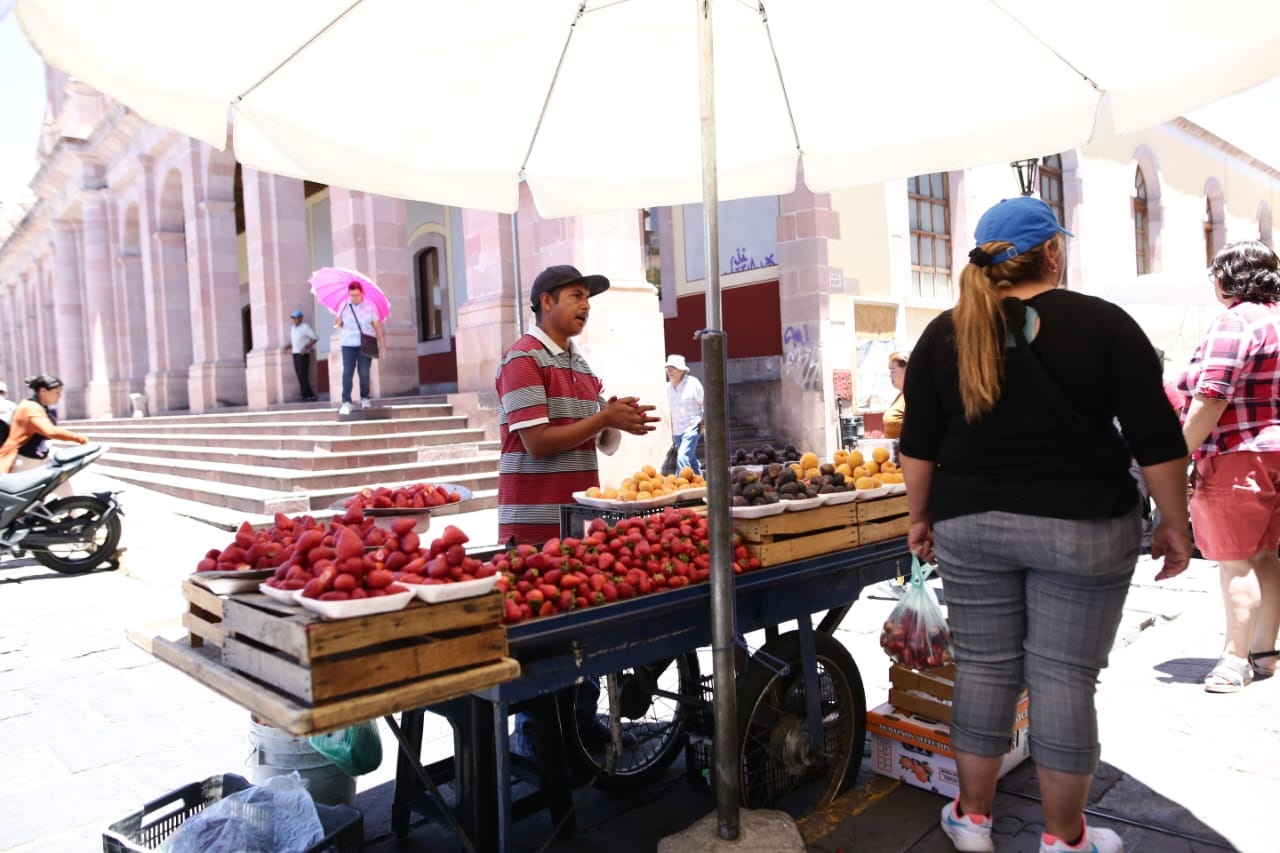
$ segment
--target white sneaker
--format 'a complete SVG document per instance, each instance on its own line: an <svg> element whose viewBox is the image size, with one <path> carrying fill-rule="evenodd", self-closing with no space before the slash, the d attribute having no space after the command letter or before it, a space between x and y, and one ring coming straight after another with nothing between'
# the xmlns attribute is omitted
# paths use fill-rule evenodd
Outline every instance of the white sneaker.
<svg viewBox="0 0 1280 853"><path fill-rule="evenodd" d="M369 409L371 404L370 400L362 398L360 404L362 409Z"/></svg>
<svg viewBox="0 0 1280 853"><path fill-rule="evenodd" d="M1066 840L1046 833L1042 833L1039 853L1123 853L1124 847L1119 835L1110 829L1089 826L1085 823L1083 837L1078 845L1074 846L1069 845Z"/></svg>
<svg viewBox="0 0 1280 853"><path fill-rule="evenodd" d="M993 853L995 848L991 837L993 822L990 816L972 815L957 816L956 808L958 801L954 800L945 804L942 809L940 825L944 832L951 840L956 850L968 853Z"/></svg>
<svg viewBox="0 0 1280 853"><path fill-rule="evenodd" d="M339 415L348 415L351 411L351 407L350 403L344 402L338 411Z"/></svg>

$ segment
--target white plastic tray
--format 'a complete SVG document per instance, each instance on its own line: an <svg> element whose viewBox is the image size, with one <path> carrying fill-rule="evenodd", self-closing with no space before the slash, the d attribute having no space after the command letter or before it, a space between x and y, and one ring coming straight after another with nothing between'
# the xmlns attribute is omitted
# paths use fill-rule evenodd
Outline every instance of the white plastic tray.
<svg viewBox="0 0 1280 853"><path fill-rule="evenodd" d="M906 493L906 487L905 483L896 483L885 486L888 490L887 495L898 495Z"/></svg>
<svg viewBox="0 0 1280 853"><path fill-rule="evenodd" d="M261 593L280 603L289 604L296 604L295 596L296 590L285 590L270 586L265 583L260 583L258 589Z"/></svg>
<svg viewBox="0 0 1280 853"><path fill-rule="evenodd" d="M210 571L193 573L189 578L195 583L204 587L216 595L222 595L254 591L262 581L274 574L275 569L252 569L240 571Z"/></svg>
<svg viewBox="0 0 1280 853"><path fill-rule="evenodd" d="M681 502L701 499L705 498L707 491L707 486L700 486L696 487L690 487L675 491L676 502Z"/></svg>
<svg viewBox="0 0 1280 853"><path fill-rule="evenodd" d="M890 486L881 486L873 489L865 489L856 491L856 499L860 501L865 501L879 498L889 495Z"/></svg>
<svg viewBox="0 0 1280 853"><path fill-rule="evenodd" d="M785 502L780 501L776 503L754 506L730 506L731 517L737 518L757 519L781 514L786 511Z"/></svg>
<svg viewBox="0 0 1280 853"><path fill-rule="evenodd" d="M412 590L423 600L429 603L439 603L487 594L495 587L499 575L495 574L490 576L469 581L448 582L441 584L403 584Z"/></svg>
<svg viewBox="0 0 1280 853"><path fill-rule="evenodd" d="M819 507L823 502L822 496L810 498L787 500L781 500L778 502L785 507L785 511L793 512L813 509Z"/></svg>
<svg viewBox="0 0 1280 853"><path fill-rule="evenodd" d="M820 495L823 505L837 505L855 501L857 498L857 492L852 490L841 492L831 492Z"/></svg>
<svg viewBox="0 0 1280 853"><path fill-rule="evenodd" d="M390 593L384 596L344 601L326 601L303 596L300 590L295 593L295 603L327 619L340 619L396 611L404 608L416 595L414 590L405 585L398 585L402 591Z"/></svg>
<svg viewBox="0 0 1280 853"><path fill-rule="evenodd" d="M670 494L642 501L633 501L611 500L587 497L585 491L573 492L572 496L577 503L594 508L626 511L631 510L643 510L671 505L682 499L680 492Z"/></svg>

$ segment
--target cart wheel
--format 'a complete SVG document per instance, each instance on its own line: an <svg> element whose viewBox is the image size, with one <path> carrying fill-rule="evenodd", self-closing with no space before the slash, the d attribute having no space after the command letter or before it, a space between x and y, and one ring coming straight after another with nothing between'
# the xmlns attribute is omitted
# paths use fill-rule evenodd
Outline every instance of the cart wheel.
<svg viewBox="0 0 1280 853"><path fill-rule="evenodd" d="M618 672L617 677L621 731L621 749L611 770L606 770L607 733L610 718L609 699L603 676L593 682L598 689L595 717L588 723L585 716L574 712L580 694L593 688L588 683L566 692L570 698L561 709L566 741L566 755L571 772L584 783L596 778L595 787L609 791L627 791L647 783L667 769L684 747L685 732L698 707L685 700L700 699L700 672L696 653L691 652ZM582 701L590 703L585 694Z"/></svg>
<svg viewBox="0 0 1280 853"><path fill-rule="evenodd" d="M823 733L823 742L814 756L810 756L799 636L791 632L765 644L761 652L789 666L783 675L753 656L740 682L738 694L739 725L738 730L742 764L742 801L747 808L779 808L797 818L833 800L856 775L864 750L866 706L861 679L857 666L844 646L830 635L818 633L814 636Z"/></svg>

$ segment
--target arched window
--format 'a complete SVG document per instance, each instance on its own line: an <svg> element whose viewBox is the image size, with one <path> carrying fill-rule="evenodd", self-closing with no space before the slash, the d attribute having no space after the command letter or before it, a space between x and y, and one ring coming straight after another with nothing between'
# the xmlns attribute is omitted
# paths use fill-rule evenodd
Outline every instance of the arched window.
<svg viewBox="0 0 1280 853"><path fill-rule="evenodd" d="M951 297L951 255L949 181L946 172L908 178L912 294L926 299L948 301Z"/></svg>
<svg viewBox="0 0 1280 853"><path fill-rule="evenodd" d="M1264 202L1259 205L1258 215L1259 241L1268 246L1273 246L1273 221L1271 208Z"/></svg>
<svg viewBox="0 0 1280 853"><path fill-rule="evenodd" d="M443 334L442 301L440 274L439 253L435 247L429 247L419 252L415 257L415 269L418 315L417 321L419 342L439 340Z"/></svg>
<svg viewBox="0 0 1280 853"><path fill-rule="evenodd" d="M1138 275L1146 275L1150 270L1149 265L1150 249L1148 229L1149 225L1148 216L1148 200L1146 184L1141 168L1136 168L1135 175L1133 209L1135 236L1135 247L1136 271Z"/></svg>
<svg viewBox="0 0 1280 853"><path fill-rule="evenodd" d="M1205 184L1205 210L1203 223L1206 259L1206 267L1210 264L1214 256L1225 244L1225 218L1223 190L1216 178L1210 178Z"/></svg>
<svg viewBox="0 0 1280 853"><path fill-rule="evenodd" d="M1212 206L1210 201L1206 196L1205 203L1205 211L1202 223L1205 247L1206 259L1206 266L1211 265L1214 255L1214 238L1213 215Z"/></svg>
<svg viewBox="0 0 1280 853"><path fill-rule="evenodd" d="M1054 154L1042 158L1038 170L1039 196L1053 211L1059 223L1066 228L1064 184L1063 178L1064 170L1061 154ZM1069 270L1064 270L1061 287L1068 287Z"/></svg>

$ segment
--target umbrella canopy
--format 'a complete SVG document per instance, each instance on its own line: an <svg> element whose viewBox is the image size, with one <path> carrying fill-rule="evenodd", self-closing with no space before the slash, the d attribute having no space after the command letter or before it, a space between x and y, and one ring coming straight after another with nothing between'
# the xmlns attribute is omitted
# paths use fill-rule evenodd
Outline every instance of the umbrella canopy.
<svg viewBox="0 0 1280 853"><path fill-rule="evenodd" d="M365 300L376 309L378 322L385 322L390 314L390 304L384 292L369 278L358 272L334 267L323 267L313 272L308 281L319 304L326 308L336 315L348 300L348 290L351 283L357 282L362 285Z"/></svg>
<svg viewBox="0 0 1280 853"><path fill-rule="evenodd" d="M237 160L253 168L387 195L507 212L516 210L519 179L526 178L543 216L699 201L702 197L696 8L701 0L310 0L306 3L264 3L259 0L139 0L124 5L90 0L18 0L16 15L44 59L136 110L144 118L222 147L231 123ZM812 0L766 3L712 0L719 198L789 193L802 160L806 185L817 191L1062 151L1086 142L1100 124L1121 133L1151 126L1280 73L1280 5L1269 0L1219 0L1208 18L1197 0L1155 3L1079 0L1066 6L1037 0ZM412 82L432 82L429 109L414 105Z"/></svg>

